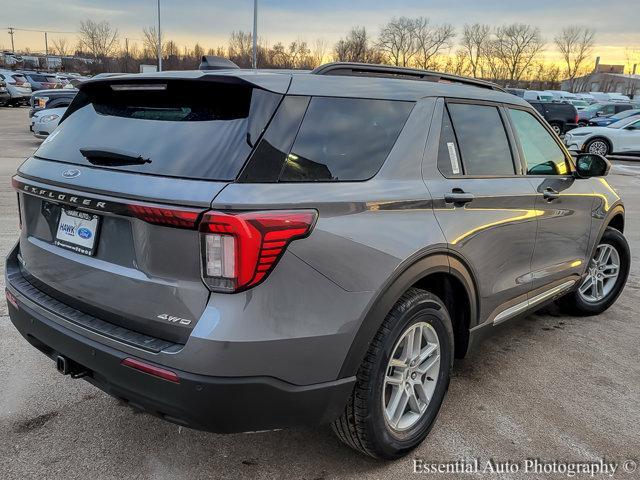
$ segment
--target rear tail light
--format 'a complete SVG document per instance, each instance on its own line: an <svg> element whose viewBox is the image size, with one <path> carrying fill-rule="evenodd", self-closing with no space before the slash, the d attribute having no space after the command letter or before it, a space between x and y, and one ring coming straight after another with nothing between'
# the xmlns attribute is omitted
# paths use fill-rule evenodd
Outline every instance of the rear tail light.
<svg viewBox="0 0 640 480"><path fill-rule="evenodd" d="M180 228L196 229L197 221L202 211L198 210L177 209L139 205L128 205L127 209L129 214L146 222L158 225L169 226Z"/></svg>
<svg viewBox="0 0 640 480"><path fill-rule="evenodd" d="M316 221L317 214L315 210L245 212L236 214L217 212L206 212L199 227L202 233L203 267L203 277L208 286L214 291L233 292L252 287L264 280L272 270L290 242L309 235Z"/></svg>
<svg viewBox="0 0 640 480"><path fill-rule="evenodd" d="M576 113L574 121L575 124L578 124L579 120L579 115Z"/></svg>

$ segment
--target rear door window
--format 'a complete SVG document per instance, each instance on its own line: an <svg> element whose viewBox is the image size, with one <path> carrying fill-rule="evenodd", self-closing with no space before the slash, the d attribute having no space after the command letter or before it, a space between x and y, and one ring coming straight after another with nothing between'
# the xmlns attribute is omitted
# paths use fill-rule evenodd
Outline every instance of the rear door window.
<svg viewBox="0 0 640 480"><path fill-rule="evenodd" d="M315 97L311 100L290 153L286 157L279 181L293 182L338 181L356 181L369 179L374 176L381 167L390 152L412 109L414 103L397 101L323 97Z"/></svg>
<svg viewBox="0 0 640 480"><path fill-rule="evenodd" d="M466 175L481 176L495 176L514 175L515 171L513 159L507 135L498 108L494 106L462 103L448 103L448 107L459 148Z"/></svg>
<svg viewBox="0 0 640 480"><path fill-rule="evenodd" d="M111 89L112 83L101 82L85 86L72 103L68 117L63 120L57 130L36 152L36 156L47 159L138 173L189 178L227 181L235 179L283 96L243 84L207 81L167 80L158 87ZM108 165L87 159L81 151L111 152L151 160L145 164Z"/></svg>

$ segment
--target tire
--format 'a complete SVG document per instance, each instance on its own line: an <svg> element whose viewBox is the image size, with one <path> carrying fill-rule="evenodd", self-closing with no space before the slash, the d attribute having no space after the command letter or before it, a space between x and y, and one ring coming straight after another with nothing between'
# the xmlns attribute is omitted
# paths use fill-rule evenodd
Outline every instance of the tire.
<svg viewBox="0 0 640 480"><path fill-rule="evenodd" d="M553 131L559 136L563 134L563 132L562 125L558 123L554 122L555 123L551 123L550 125Z"/></svg>
<svg viewBox="0 0 640 480"><path fill-rule="evenodd" d="M352 448L377 459L396 459L409 453L424 440L433 426L448 388L454 356L454 340L452 324L446 308L441 299L426 291L411 287L397 302L387 316L376 334L357 374L356 385L343 413L331 426L340 440ZM421 333L414 338L421 338L419 350L425 360L415 363L406 361L407 367L389 366L392 355L397 362L404 362L405 339L412 338L410 332L418 333L418 329ZM390 408L395 394L400 398L410 398L409 391L414 393L413 402L397 409ZM402 423L397 423L396 429L390 424L395 422L388 417L387 411L400 412ZM418 391L419 386L406 386L415 381L426 384L425 390ZM418 412L414 414L412 405L419 405ZM424 397L419 394L428 391L432 394ZM403 378L406 385L400 381L396 384L397 378ZM425 357L430 348L434 353ZM400 357L395 355L400 351L404 352ZM436 339L439 344L433 351ZM420 398L429 398L426 403ZM439 351L439 362L435 354ZM386 382L393 377L393 383ZM418 373L423 369L428 373ZM397 403L402 406L402 399Z"/></svg>
<svg viewBox="0 0 640 480"><path fill-rule="evenodd" d="M618 257L619 265L617 276L611 283L610 287L606 285L606 277L604 281L607 292L600 298L593 294L593 277L589 272L594 266L595 258L591 259L588 267L588 274L576 291L569 293L556 302L563 312L580 316L597 315L604 312L615 302L625 286L628 277L630 266L630 252L628 244L622 233L612 227L607 227L594 253L594 257L598 257L600 252L609 248L613 248ZM614 270L610 266L600 273L608 274ZM581 292L582 287L586 288L586 292ZM612 251L609 258L615 255ZM590 280L592 285L587 288Z"/></svg>
<svg viewBox="0 0 640 480"><path fill-rule="evenodd" d="M598 154L604 156L608 156L611 152L611 147L609 141L601 137L597 137L588 141L584 148L584 152Z"/></svg>

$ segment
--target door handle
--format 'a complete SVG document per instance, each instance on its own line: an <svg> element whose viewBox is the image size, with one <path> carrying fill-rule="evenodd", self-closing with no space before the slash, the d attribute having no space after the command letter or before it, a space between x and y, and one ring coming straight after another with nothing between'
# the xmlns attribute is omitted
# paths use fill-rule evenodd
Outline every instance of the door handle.
<svg viewBox="0 0 640 480"><path fill-rule="evenodd" d="M464 192L461 188L454 188L451 193L447 193L443 196L446 203L452 203L456 206L463 205L470 202L474 200L475 196L473 194Z"/></svg>
<svg viewBox="0 0 640 480"><path fill-rule="evenodd" d="M552 201L558 199L560 196L559 192L556 191L551 188L548 188L543 191L543 198L547 200L548 201Z"/></svg>

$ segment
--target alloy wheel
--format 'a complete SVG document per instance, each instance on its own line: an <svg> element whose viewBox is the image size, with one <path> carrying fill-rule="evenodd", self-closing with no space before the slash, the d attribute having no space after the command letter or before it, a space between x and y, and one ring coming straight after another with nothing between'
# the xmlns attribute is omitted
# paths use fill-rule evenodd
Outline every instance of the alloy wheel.
<svg viewBox="0 0 640 480"><path fill-rule="evenodd" d="M387 366L382 393L382 400L385 420L390 428L394 431L399 432L407 430L415 426L425 413L434 393L440 371L440 343L436 332L432 325L425 322L420 322L410 326L397 341Z"/></svg>
<svg viewBox="0 0 640 480"><path fill-rule="evenodd" d="M595 303L600 301L608 295L613 289L617 280L620 270L620 257L617 250L611 244L603 243L598 246L594 256L589 265L587 277L584 280L578 290L581 297L586 301L590 303Z"/></svg>
<svg viewBox="0 0 640 480"><path fill-rule="evenodd" d="M596 154L605 156L608 152L608 146L605 141L599 140L595 140L597 141L594 141L589 145L588 152L592 154Z"/></svg>

